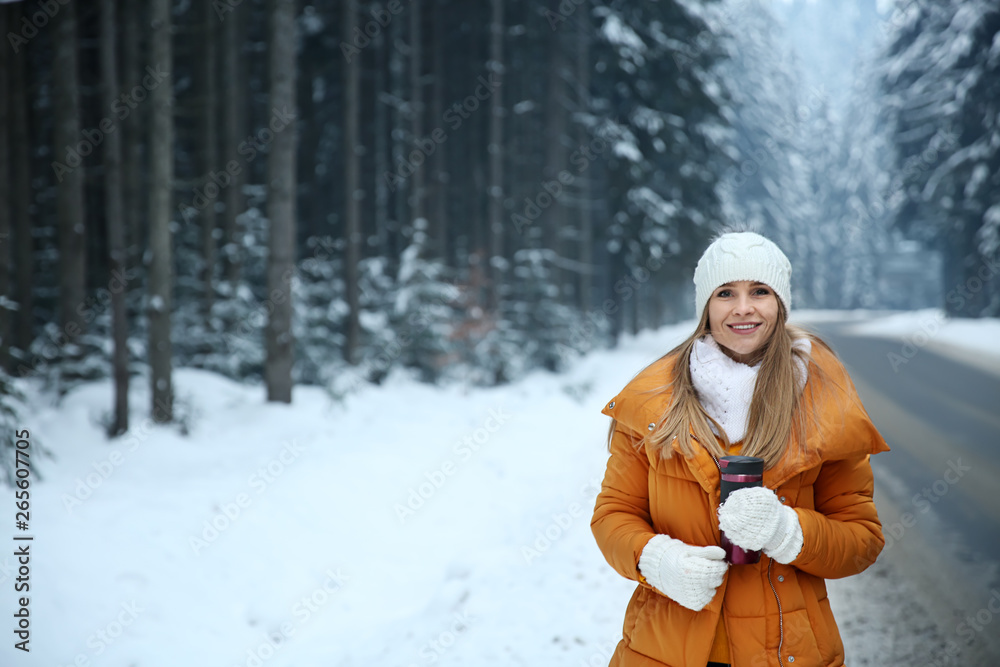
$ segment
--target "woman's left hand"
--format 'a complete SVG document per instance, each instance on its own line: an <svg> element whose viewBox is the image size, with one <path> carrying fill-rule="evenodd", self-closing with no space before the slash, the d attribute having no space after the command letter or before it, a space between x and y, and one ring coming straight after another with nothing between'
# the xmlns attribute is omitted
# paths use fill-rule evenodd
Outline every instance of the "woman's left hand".
<svg viewBox="0 0 1000 667"><path fill-rule="evenodd" d="M773 491L764 487L752 487L734 491L718 509L720 527L732 543L746 550L761 551L779 563L787 564L794 560L802 549L803 539L801 527L796 511L782 504Z"/></svg>

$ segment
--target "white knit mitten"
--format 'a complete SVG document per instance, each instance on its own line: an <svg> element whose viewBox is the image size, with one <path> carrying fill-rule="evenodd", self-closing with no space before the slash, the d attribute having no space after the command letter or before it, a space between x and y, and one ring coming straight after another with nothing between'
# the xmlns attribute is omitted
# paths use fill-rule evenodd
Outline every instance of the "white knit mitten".
<svg viewBox="0 0 1000 667"><path fill-rule="evenodd" d="M660 533L650 539L640 555L639 568L648 583L660 592L685 607L694 611L700 611L713 599L716 590L721 584L728 565L724 560L725 552L719 546L696 547Z"/></svg>
<svg viewBox="0 0 1000 667"><path fill-rule="evenodd" d="M773 491L764 487L752 487L734 491L718 509L720 527L732 543L746 550L760 550L779 563L788 564L798 556L803 544L802 528L795 510L782 504Z"/></svg>

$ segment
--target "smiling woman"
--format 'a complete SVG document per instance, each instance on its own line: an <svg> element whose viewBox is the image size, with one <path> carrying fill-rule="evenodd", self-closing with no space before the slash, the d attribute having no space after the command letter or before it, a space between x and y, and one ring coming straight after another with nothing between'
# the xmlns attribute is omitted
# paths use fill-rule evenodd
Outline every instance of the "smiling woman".
<svg viewBox="0 0 1000 667"><path fill-rule="evenodd" d="M694 273L699 323L689 338L638 374L602 411L612 418L608 437L611 454L591 524L598 546L618 573L639 582L625 615L624 634L610 665L709 667L734 664L844 665L843 645L827 599L824 579L858 574L874 562L885 542L872 498L873 480L868 455L889 449L859 402L849 377L832 350L815 335L787 323L791 298L789 261L775 244L754 232L725 233L708 246ZM720 504L721 457L736 454L764 460L763 486L737 489ZM727 563L720 533L743 550L763 552L759 562Z"/></svg>

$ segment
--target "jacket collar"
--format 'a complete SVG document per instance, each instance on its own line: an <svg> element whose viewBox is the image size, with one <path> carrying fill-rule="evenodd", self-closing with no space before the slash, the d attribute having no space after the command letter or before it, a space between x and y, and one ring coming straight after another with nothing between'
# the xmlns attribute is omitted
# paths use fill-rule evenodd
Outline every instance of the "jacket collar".
<svg viewBox="0 0 1000 667"><path fill-rule="evenodd" d="M822 345L812 345L813 364L820 367L828 378L827 390L822 397L818 395L815 378L819 375L810 367L804 395L807 423L806 427L807 439L806 448L801 447L794 433L784 456L777 465L764 472L764 485L774 490L796 475L812 468L824 461L888 451L888 447L863 408L846 371L832 352ZM606 404L602 412L643 437L655 428L671 399L667 386L672 376L674 358L664 357L646 367ZM719 472L715 458L703 447L696 447L694 456L685 459L693 474L705 491L711 493L719 488ZM808 416L819 399L819 431ZM677 455L683 457L676 441L671 445Z"/></svg>

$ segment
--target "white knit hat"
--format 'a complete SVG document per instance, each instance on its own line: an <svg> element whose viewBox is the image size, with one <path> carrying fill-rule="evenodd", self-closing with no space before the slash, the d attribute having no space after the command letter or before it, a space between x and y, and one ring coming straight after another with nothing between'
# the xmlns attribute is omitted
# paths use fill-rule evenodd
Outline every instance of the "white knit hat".
<svg viewBox="0 0 1000 667"><path fill-rule="evenodd" d="M771 287L784 304L786 311L790 311L791 299L790 285L791 265L784 253L770 240L753 232L723 233L708 247L698 262L694 274L694 281L696 289L696 316L700 317L714 290L725 283L736 281L759 281Z"/></svg>

